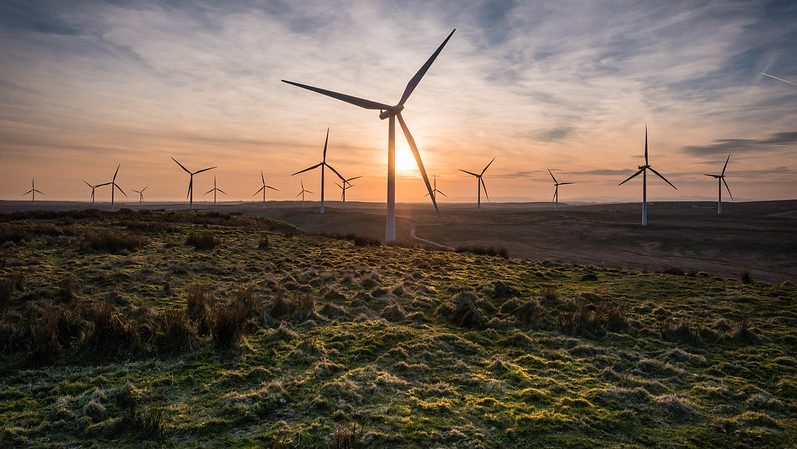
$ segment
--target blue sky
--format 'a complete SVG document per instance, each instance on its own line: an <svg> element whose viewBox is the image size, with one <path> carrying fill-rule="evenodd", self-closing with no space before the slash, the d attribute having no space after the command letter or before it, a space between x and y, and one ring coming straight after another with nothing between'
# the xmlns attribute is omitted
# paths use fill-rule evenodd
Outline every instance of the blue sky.
<svg viewBox="0 0 797 449"><path fill-rule="evenodd" d="M120 185L137 189L149 184L150 199L176 200L184 195L186 180L169 158L173 156L191 168L216 164L219 185L235 199L247 199L258 187L260 169L280 191L271 197L286 199L298 192L299 180L288 175L318 160L326 128L331 127L329 161L347 176L365 176L348 195L355 200L384 200L387 125L372 113L280 83L285 78L388 103L396 102L410 77L454 27L457 31L409 101L403 114L420 147L427 169L452 200L465 201L476 195L472 180L457 169L478 170L496 156L486 178L494 201L549 200L552 192L546 168L554 169L561 179L578 183L562 191L562 200L639 200L637 184L616 185L640 163L645 123L649 126L652 164L679 187L677 193L662 183L651 183L650 199L712 199L716 193L713 181L701 174L719 170L727 154L733 153L727 179L737 200L792 198L797 190L797 87L760 75L763 71L797 83L797 2L697 2L693 1L431 2L247 2L173 2L11 1L0 3L0 198L17 199L35 175L38 188L56 199L87 199L89 192L80 180L106 182L120 162ZM424 188L399 137L399 201L423 201ZM197 178L197 192L209 190L213 176ZM316 175L302 178L310 190L318 190Z"/></svg>

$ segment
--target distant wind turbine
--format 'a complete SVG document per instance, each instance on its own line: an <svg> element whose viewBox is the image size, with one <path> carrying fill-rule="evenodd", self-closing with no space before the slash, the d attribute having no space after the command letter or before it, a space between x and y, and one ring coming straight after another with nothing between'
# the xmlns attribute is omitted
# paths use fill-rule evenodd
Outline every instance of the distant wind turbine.
<svg viewBox="0 0 797 449"><path fill-rule="evenodd" d="M123 190L115 181L117 177L119 169L120 169L120 165L118 165L116 170L111 181L98 185L99 186L111 185L111 209L113 210L115 206L115 191L118 189L126 198L127 196Z"/></svg>
<svg viewBox="0 0 797 449"><path fill-rule="evenodd" d="M95 185L89 184L87 181L83 180L84 183L90 188L91 188L91 194L90 196L92 205L96 204L95 203L95 192L96 188L108 185L108 183L104 183Z"/></svg>
<svg viewBox="0 0 797 449"><path fill-rule="evenodd" d="M717 175L713 174L704 174L707 176L712 177L718 180L718 193L717 214L721 216L722 210L722 185L724 184L731 199L733 202L733 197L731 192L725 179L725 172L729 161L730 155L729 154L723 167L721 174Z"/></svg>
<svg viewBox="0 0 797 449"><path fill-rule="evenodd" d="M550 169L548 169L549 173L553 180L555 188L555 192L552 201L555 202L555 207L558 208L558 204L559 196L558 194L560 185L565 185L574 184L574 182L558 182L552 173Z"/></svg>
<svg viewBox="0 0 797 449"><path fill-rule="evenodd" d="M350 183L354 180L361 178L361 176L358 176L349 178L343 180L342 185L338 184L337 182L335 183L342 191L342 203L343 207L345 207L346 201L346 191L350 188L355 186Z"/></svg>
<svg viewBox="0 0 797 449"><path fill-rule="evenodd" d="M761 72L761 74L770 78L789 84L796 86L797 86L797 83L783 79L779 77L763 72Z"/></svg>
<svg viewBox="0 0 797 449"><path fill-rule="evenodd" d="M397 118L423 178L436 212L439 212L435 198L432 194L432 188L424 167L415 141L401 115L404 105L441 51L456 30L453 30L431 56L416 73L408 83L398 103L392 106L387 104L360 98L307 85L285 80L283 82L340 100L365 109L380 111L379 119L389 119L388 134L388 165L387 188L386 235L386 242L394 242L396 237L395 230L395 119ZM322 191L322 209L323 207L323 189Z"/></svg>
<svg viewBox="0 0 797 449"><path fill-rule="evenodd" d="M280 191L277 188L267 185L264 176L263 172L261 170L261 177L262 185L260 189L252 195L254 196L262 192L262 200L264 206L266 203L266 190L269 189L276 191Z"/></svg>
<svg viewBox="0 0 797 449"><path fill-rule="evenodd" d="M642 225L646 226L648 222L647 218L646 179L647 170L651 171L662 179L675 189L678 189L662 175L650 166L648 155L648 144L647 125L645 128L645 150L644 148L645 165L638 166L638 171L622 182L618 186L623 184L637 176L641 173L643 176L643 180Z"/></svg>
<svg viewBox="0 0 797 449"><path fill-rule="evenodd" d="M300 179L301 191L296 195L297 199L300 195L302 199L302 207L304 207L305 197L305 193L310 193L310 194L314 193L310 191L305 189L303 185L303 181L301 180Z"/></svg>
<svg viewBox="0 0 797 449"><path fill-rule="evenodd" d="M479 174L465 170L461 169L459 170L476 177L477 181L477 209L480 210L481 196L481 192L483 186L485 195L489 202L489 196L487 190L485 182L484 184L483 176L486 171L496 158L493 158L484 168Z"/></svg>
<svg viewBox="0 0 797 449"><path fill-rule="evenodd" d="M436 174L433 178L433 185L432 194L436 196L438 193L444 196L445 197L447 197L447 195L441 191L437 189L436 184ZM428 193L423 196L425 197L430 195L430 193Z"/></svg>
<svg viewBox="0 0 797 449"><path fill-rule="evenodd" d="M134 192L139 194L139 204L142 204L143 202L143 192L149 187L147 186L146 186L140 190L131 190Z"/></svg>
<svg viewBox="0 0 797 449"><path fill-rule="evenodd" d="M213 194L213 204L216 205L217 199L217 193L220 192L226 195L227 195L227 193L221 189L217 188L216 177L217 176L214 176L213 181L213 188L206 192L205 191L205 195L206 195L212 192Z"/></svg>
<svg viewBox="0 0 797 449"><path fill-rule="evenodd" d="M23 194L24 197L28 194L32 194L32 204L36 205L35 204L36 198L36 193L38 193L42 195L44 195L44 193L40 191L35 188L35 179L32 179L32 188L28 191Z"/></svg>
<svg viewBox="0 0 797 449"><path fill-rule="evenodd" d="M329 127L327 130L323 152L322 160L320 163L299 171L292 174L292 176L312 170L321 166L321 199L320 214L324 215L325 209L325 186L324 188L325 180L325 168L327 167L331 169L340 179L345 181L345 179L336 169L326 162L327 149L328 145Z"/></svg>
<svg viewBox="0 0 797 449"><path fill-rule="evenodd" d="M189 200L189 208L192 209L193 205L193 179L194 175L210 170L217 168L217 166L206 168L193 172L189 170L178 161L172 157L172 160L180 166L185 172L189 174L189 184L188 188L187 197Z"/></svg>

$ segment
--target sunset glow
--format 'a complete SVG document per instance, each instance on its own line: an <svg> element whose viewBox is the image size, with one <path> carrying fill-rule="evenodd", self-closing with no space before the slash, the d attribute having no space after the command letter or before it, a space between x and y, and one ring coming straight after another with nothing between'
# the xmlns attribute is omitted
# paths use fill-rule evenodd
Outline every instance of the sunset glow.
<svg viewBox="0 0 797 449"><path fill-rule="evenodd" d="M330 7L326 1L262 6L243 1L222 4L186 3L171 7L145 1L132 5L87 1L83 2L9 2L0 7L0 67L0 198L19 199L33 177L51 200L89 200L90 193L81 180L104 182L121 163L118 182L124 189L149 185L149 200L179 200L185 196L184 180L170 156L193 166L219 165L214 174L230 194L225 200L248 200L258 187L260 169L278 189L270 199L287 200L297 181L289 175L319 157L325 129L330 126L330 162L346 176L364 175L358 184L357 200L385 201L387 124L374 113L315 96L278 81L286 77L390 104L396 103L408 79L453 27L459 29L411 98L403 114L419 145L427 171L445 180L451 202L472 200L472 182L457 169L477 166L496 156L489 189L493 201L550 201L548 168L577 183L568 188L568 201L638 201L638 189L616 187L641 160L645 124L649 125L651 155L680 190L651 183L651 197L660 200L713 199L716 187L704 177L732 154L728 175L737 200L788 198L796 191L797 88L781 80L797 80L795 6L777 2L597 3L520 2L416 3L398 9L392 2L352 2ZM398 201L421 201L425 189L413 158L397 128ZM212 176L199 176L196 191L211 189ZM318 178L305 176L308 189L319 190ZM107 201L105 192L97 191L97 201Z"/></svg>

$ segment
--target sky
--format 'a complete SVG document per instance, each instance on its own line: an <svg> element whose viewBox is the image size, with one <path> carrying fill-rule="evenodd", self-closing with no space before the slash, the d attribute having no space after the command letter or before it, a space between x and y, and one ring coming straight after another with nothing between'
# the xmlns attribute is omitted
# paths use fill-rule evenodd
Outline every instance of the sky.
<svg viewBox="0 0 797 449"><path fill-rule="evenodd" d="M37 188L52 200L87 200L91 191L81 180L94 184L109 181L118 163L122 165L116 182L134 199L131 190L149 186L144 199L158 201L185 199L188 177L170 158L193 170L218 165L195 179L195 200L212 187L214 175L229 200L249 200L260 185L260 169L279 192L269 192L269 199L293 199L301 181L318 196L320 173L290 174L320 161L326 129L330 129L328 162L346 177L363 176L347 194L349 201L385 201L388 122L366 110L279 82L287 79L390 104L397 103L408 81L453 28L457 30L401 112L418 144L428 174L437 176L438 188L449 196L440 201L475 201L476 180L458 170L479 171L495 156L484 178L492 201L551 201L553 190L547 168L561 181L575 182L560 190L561 201L640 201L642 183L637 179L617 187L642 161L645 130L648 126L651 164L679 188L677 192L657 178L649 180L649 200L715 200L717 183L703 173L718 173L730 153L727 180L736 201L797 198L797 86L760 74L764 72L797 84L797 2L791 1L394 1L116 1L4 0L0 12L0 199L20 200L35 176ZM399 127L397 135L397 201L424 202L425 189ZM327 198L340 198L331 176L327 176ZM98 188L97 199L104 202L111 192Z"/></svg>

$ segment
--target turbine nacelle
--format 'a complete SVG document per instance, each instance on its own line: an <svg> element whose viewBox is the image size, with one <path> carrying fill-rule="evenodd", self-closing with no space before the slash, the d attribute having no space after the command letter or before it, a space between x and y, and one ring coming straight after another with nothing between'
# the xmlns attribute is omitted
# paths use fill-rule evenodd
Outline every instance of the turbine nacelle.
<svg viewBox="0 0 797 449"><path fill-rule="evenodd" d="M389 118L398 114L404 109L404 105L398 104L389 109L384 110L380 112L379 117L382 120Z"/></svg>
<svg viewBox="0 0 797 449"><path fill-rule="evenodd" d="M648 169L650 168L650 164L644 164L646 165L642 165L638 166L638 169Z"/></svg>

